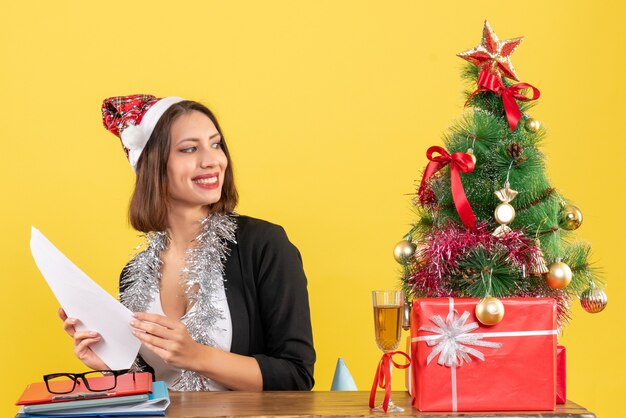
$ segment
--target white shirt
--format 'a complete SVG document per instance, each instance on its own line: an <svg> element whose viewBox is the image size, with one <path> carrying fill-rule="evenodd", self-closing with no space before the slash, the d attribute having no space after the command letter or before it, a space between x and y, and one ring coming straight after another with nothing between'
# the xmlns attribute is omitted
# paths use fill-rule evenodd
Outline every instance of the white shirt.
<svg viewBox="0 0 626 418"><path fill-rule="evenodd" d="M216 343L215 347L224 351L229 352L231 348L232 338L232 325L230 312L227 301L224 287L222 285L217 292L214 300L216 307L222 311L222 318L218 318L212 331L208 334ZM157 355L142 344L139 352L143 359L154 369L156 381L165 381L169 389L175 390L179 390L175 384L176 380L180 377L182 369L170 365L166 363ZM146 310L149 313L155 313L161 315L165 315L163 311L159 292L155 296L153 300ZM209 387L211 391L224 391L228 389L222 385L209 379ZM190 311L195 310L195 305L191 307Z"/></svg>

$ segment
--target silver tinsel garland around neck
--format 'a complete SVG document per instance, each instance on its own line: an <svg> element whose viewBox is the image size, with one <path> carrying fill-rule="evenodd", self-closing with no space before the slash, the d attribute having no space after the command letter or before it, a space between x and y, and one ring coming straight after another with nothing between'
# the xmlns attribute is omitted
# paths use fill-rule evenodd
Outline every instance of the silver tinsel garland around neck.
<svg viewBox="0 0 626 418"><path fill-rule="evenodd" d="M212 214L201 221L201 231L194 241L195 245L187 251L185 267L182 271L181 284L188 302L187 312L181 319L186 325L189 333L195 341L204 345L215 346L215 342L210 336L216 329L217 320L223 318L223 312L216 305L217 292L223 287L224 264L229 253L228 242L235 242L235 232L236 228L235 215ZM144 312L159 293L160 283L160 274L162 262L160 256L163 251L167 249L169 239L166 232L153 232L146 235L145 248L134 256L127 266L120 284L120 302L133 312ZM184 391L209 391L210 380L193 371L183 370L174 385L174 389Z"/></svg>

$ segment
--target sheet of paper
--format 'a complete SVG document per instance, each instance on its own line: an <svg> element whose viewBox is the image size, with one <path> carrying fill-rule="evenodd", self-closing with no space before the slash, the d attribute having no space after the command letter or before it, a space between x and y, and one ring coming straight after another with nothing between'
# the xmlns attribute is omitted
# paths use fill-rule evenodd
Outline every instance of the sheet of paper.
<svg viewBox="0 0 626 418"><path fill-rule="evenodd" d="M113 370L130 368L140 348L140 341L132 335L132 329L129 323L132 319L132 312L125 307L85 274L60 251L40 232L32 226L30 246L32 254L36 264L57 299L69 317L78 318L81 322L76 328L80 330L89 330L99 332L103 340L92 346L93 351Z"/></svg>

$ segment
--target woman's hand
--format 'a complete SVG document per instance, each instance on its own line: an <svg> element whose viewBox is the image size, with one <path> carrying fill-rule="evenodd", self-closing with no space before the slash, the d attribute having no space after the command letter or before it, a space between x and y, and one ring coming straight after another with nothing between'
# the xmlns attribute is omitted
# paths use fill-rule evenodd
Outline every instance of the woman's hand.
<svg viewBox="0 0 626 418"><path fill-rule="evenodd" d="M212 347L203 345L193 340L184 323L161 315L144 313L134 313L135 319L130 323L134 328L133 333L144 345L167 363L179 368L197 372L233 390L260 391L263 387L263 382L259 364L254 357L244 356L228 352Z"/></svg>
<svg viewBox="0 0 626 418"><path fill-rule="evenodd" d="M175 367L190 370L194 370L203 351L206 347L192 339L185 325L181 321L173 320L163 315L143 313L134 313L135 320L131 321L131 325L134 328L133 333L146 347L152 351L167 363Z"/></svg>
<svg viewBox="0 0 626 418"><path fill-rule="evenodd" d="M106 370L110 368L102 361L98 355L93 352L90 346L101 341L101 337L97 332L91 331L76 331L74 326L80 322L77 318L68 318L65 312L62 308L59 308L58 313L59 317L63 320L63 324L64 330L74 339L74 354L87 366L95 370Z"/></svg>

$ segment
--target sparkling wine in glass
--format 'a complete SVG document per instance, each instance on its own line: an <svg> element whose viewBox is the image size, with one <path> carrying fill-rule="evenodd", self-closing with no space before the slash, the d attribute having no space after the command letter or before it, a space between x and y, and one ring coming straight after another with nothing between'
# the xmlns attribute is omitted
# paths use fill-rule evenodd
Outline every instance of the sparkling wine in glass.
<svg viewBox="0 0 626 418"><path fill-rule="evenodd" d="M374 315L375 336L378 347L385 353L396 350L400 342L401 337L401 333L403 301L403 292L394 290L386 290L382 291L372 291ZM390 398L387 412L403 412L404 409L395 405ZM376 412L384 412L382 405L371 409ZM390 364L390 370L394 365Z"/></svg>

